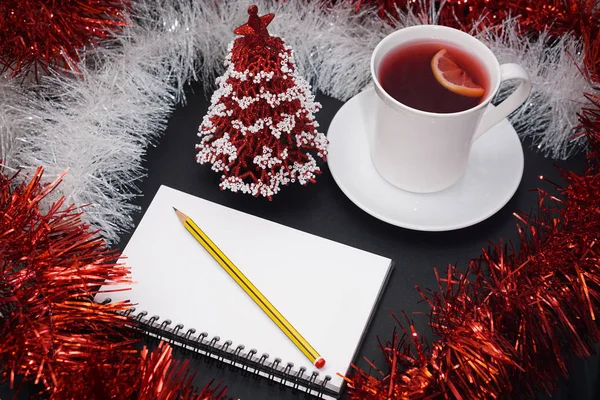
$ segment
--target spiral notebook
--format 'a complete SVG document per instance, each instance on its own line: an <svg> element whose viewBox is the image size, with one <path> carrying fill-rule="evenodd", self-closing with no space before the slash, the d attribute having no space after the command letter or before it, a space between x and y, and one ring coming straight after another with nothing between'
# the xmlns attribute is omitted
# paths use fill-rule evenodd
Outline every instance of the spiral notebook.
<svg viewBox="0 0 600 400"><path fill-rule="evenodd" d="M161 186L123 252L135 283L128 291L98 295L96 301L116 301L128 299L137 306L131 313L147 333L164 338L175 344L290 386L321 396L338 397L345 381L337 374L346 374L355 357L393 266L390 259L360 250L216 204L165 186ZM184 228L173 211L173 206L189 215L220 248L327 361L326 366L318 371L302 353Z"/></svg>

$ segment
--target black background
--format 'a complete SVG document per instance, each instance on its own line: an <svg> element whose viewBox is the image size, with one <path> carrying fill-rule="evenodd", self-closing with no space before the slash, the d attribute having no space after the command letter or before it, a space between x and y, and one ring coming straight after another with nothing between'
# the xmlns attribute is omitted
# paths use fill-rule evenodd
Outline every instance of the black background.
<svg viewBox="0 0 600 400"><path fill-rule="evenodd" d="M435 233L411 231L384 223L365 213L348 200L334 182L326 165L322 165L323 173L315 184L306 186L294 185L283 189L272 201L218 190L218 174L195 162L195 144L199 141L196 133L209 104L200 84L193 84L188 91L187 104L179 106L172 116L165 134L156 145L149 148L145 165L149 174L138 184L143 194L136 202L145 210L161 183L209 200L339 242L391 258L396 261L396 267L359 353L358 365L366 368L362 355L384 368L377 338L385 341L391 338L395 323L390 313L400 316L401 309L410 313L428 311L414 287L435 288L434 267L443 268L449 263L456 264L463 270L471 258L477 257L491 242L517 240L516 220L512 214L517 211L535 212L537 201L535 189L539 187L552 191L553 186L539 179L540 174L559 184L562 180L553 160L547 159L535 151L527 140L523 143L525 154L525 171L520 187L510 202L494 216L474 226L456 231ZM247 377L216 364L192 359L192 365L197 371L196 384L201 386L213 380L227 384L229 396L246 400L263 399L297 399L306 397L289 389L283 390L265 380ZM600 385L596 384L599 362L597 357L588 360L574 359L571 378L560 382L560 389L552 398L587 399L600 398ZM322 132L326 132L331 120L343 103L319 94L316 99L324 106L317 116ZM585 158L581 155L568 161L555 163L565 169L579 171L585 167ZM432 340L426 315L413 315L414 321L421 335ZM0 399L12 399L13 393L5 385L0 387ZM130 236L130 232L123 235L119 247L124 247ZM142 215L140 211L132 217L137 225ZM211 282L197 282L199 291ZM18 398L27 398L27 387Z"/></svg>

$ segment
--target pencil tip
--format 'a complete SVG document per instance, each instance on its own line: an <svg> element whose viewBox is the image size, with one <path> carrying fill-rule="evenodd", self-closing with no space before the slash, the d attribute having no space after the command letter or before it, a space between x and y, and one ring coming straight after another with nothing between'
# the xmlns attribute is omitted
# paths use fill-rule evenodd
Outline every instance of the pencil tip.
<svg viewBox="0 0 600 400"><path fill-rule="evenodd" d="M183 223L185 223L185 222L188 217L187 215L186 215L182 212L177 209L178 208L173 207L174 210L179 220Z"/></svg>

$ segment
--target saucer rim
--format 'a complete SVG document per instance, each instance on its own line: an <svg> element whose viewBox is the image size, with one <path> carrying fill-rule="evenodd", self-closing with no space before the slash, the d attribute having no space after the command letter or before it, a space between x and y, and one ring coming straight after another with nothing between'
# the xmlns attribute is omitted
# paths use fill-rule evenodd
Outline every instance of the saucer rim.
<svg viewBox="0 0 600 400"><path fill-rule="evenodd" d="M498 201L496 206L481 214L476 218L470 219L460 223L450 224L416 224L400 221L385 216L362 205L353 194L341 181L332 167L331 158L328 156L327 163L330 172L337 185L347 198L364 212L382 221L394 226L417 231L432 232L437 232L452 231L466 228L477 224L491 217L500 211L514 196L521 184L524 173L524 152L521 144L518 153L520 164L519 168L518 179L514 187L506 191L507 196L503 197L502 201ZM370 86L365 89L345 102L335 115L330 124L327 131L327 136L329 140L329 133L337 118L341 118L342 110L345 107L352 101L356 101L359 96L366 96L371 92L375 95L374 87ZM405 191L392 185L379 174L372 161L369 154L369 164L380 178L393 190L419 196L434 196L439 195L444 191L423 194ZM507 124L507 126L520 144L520 140L516 131L508 119L506 117L497 124ZM462 179L453 184L458 184Z"/></svg>

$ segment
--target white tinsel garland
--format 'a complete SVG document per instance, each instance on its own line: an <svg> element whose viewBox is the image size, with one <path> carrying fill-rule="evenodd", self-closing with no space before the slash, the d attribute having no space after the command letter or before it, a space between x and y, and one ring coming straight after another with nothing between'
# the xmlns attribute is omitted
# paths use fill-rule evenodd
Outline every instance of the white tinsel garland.
<svg viewBox="0 0 600 400"><path fill-rule="evenodd" d="M583 135L574 140L574 127L578 125L578 113L587 105L583 94L594 91L579 69L583 70L582 44L576 39L566 36L551 41L544 32L537 39L529 40L517 32L516 20L506 20L500 29L487 30L477 35L481 40L488 44L501 63L516 63L524 67L530 74L534 88L528 101L509 118L523 136L530 137L541 152L558 159L565 159L581 148L585 144Z"/></svg>
<svg viewBox="0 0 600 400"><path fill-rule="evenodd" d="M372 9L357 14L351 2L330 6L317 1L297 0L293 1L179 0L141 0L134 3L132 23L112 43L87 53L87 58L78 65L81 76L63 75L48 77L26 89L19 88L15 82L0 81L0 155L6 168L31 170L41 164L47 171L46 179L51 180L64 169L70 169L60 190L71 201L81 205L90 203L85 218L102 231L109 243L116 240L121 231L130 227L131 199L136 193L135 181L144 173L140 165L146 146L161 134L174 104L183 100L183 88L190 79L205 81L208 90L212 90L214 78L221 73L227 45L234 36L232 30L247 21L247 5L257 4L261 14L273 12L277 15L269 30L283 38L294 50L299 73L321 91L341 100L349 99L369 83L369 61L372 50L380 40L395 29L416 24L437 22L437 9L431 6L425 15L402 14L397 24L387 24ZM532 40L516 31L514 21L506 21L501 30L483 32L478 36L492 47L501 62L515 62L524 66L532 75L534 91L528 105L512 115L512 122L519 126L524 135L532 136L542 152L556 158L568 157L577 146L570 138L585 91L590 90L575 64L581 65L581 43L566 37L549 46L544 35Z"/></svg>
<svg viewBox="0 0 600 400"><path fill-rule="evenodd" d="M11 169L3 171L6 173L17 172L10 165L15 153L19 151L18 143L25 138L23 136L28 130L28 126L31 120L27 116L27 99L25 93L16 83L6 80L0 80L0 159L7 163L6 168Z"/></svg>

